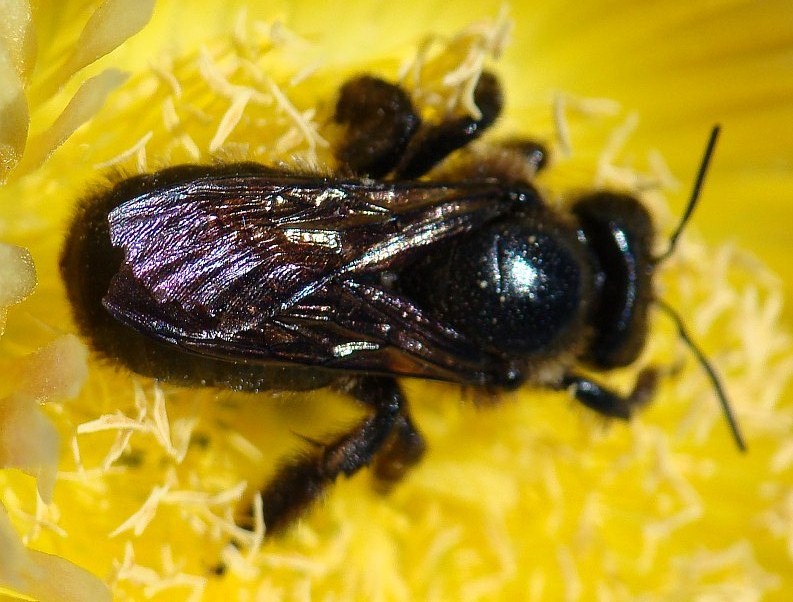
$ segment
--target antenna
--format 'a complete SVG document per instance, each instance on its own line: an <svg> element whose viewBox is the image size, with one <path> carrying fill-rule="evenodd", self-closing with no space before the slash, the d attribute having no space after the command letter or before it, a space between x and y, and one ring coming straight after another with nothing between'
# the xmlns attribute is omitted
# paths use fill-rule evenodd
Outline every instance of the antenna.
<svg viewBox="0 0 793 602"><path fill-rule="evenodd" d="M709 165L714 152L720 129L718 124L713 127L696 177L694 186L687 206L674 232L670 237L668 249L662 254L652 259L653 264L661 263L673 254L678 240L686 226L692 214L699 199L700 194Z"/></svg>
<svg viewBox="0 0 793 602"><path fill-rule="evenodd" d="M680 336L692 352L707 375L717 395L737 446L741 452L745 452L747 447L728 399L727 395L715 370L700 348L695 343L688 333L679 314L674 309L661 299L655 299L656 304L672 319L676 326Z"/></svg>
<svg viewBox="0 0 793 602"><path fill-rule="evenodd" d="M710 381L716 393L736 444L740 451L745 452L747 448L728 398L720 379L712 365L703 352L694 341L687 331L680 315L669 305L661 299L656 298L655 301L658 306L676 325L679 335L694 355ZM720 129L718 124L713 127L699 168L688 204L674 232L670 237L668 249L662 254L652 259L654 265L662 262L672 255L676 247L677 243L693 212L699 199L704 180L713 156Z"/></svg>

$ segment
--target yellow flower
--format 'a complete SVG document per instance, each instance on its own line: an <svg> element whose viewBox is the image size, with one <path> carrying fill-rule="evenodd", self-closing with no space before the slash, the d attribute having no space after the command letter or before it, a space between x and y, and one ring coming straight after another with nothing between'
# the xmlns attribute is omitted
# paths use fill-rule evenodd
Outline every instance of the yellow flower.
<svg viewBox="0 0 793 602"><path fill-rule="evenodd" d="M791 371L790 308L782 308L782 282L793 282L787 201L793 188L793 10L787 1L694 3L518 3L505 12L499 2L340 3L328 8L309 2L159 2L149 22L146 3L110 0L99 2L0 3L12 15L0 27L0 212L0 240L29 249L40 279L35 293L9 312L0 365L0 588L46 600L95 598L106 587L119 599L241 598L272 599L783 599L793 585L793 423L787 374ZM350 74L367 71L404 82L428 113L466 106L466 84L483 63L505 82L507 109L492 136L527 135L551 142L555 161L537 182L553 203L591 186L639 189L667 233L687 196L711 125L721 123L724 131L693 223L658 282L663 297L678 309L723 376L750 447L746 455L736 451L710 385L664 315L654 316L652 338L640 364L656 363L667 371L654 404L629 424L607 424L559 394L523 389L483 408L452 384L404 382L415 419L431 447L421 464L387 495L377 494L367 470L332 487L327 499L284 536L260 542L261 532L240 530L233 520L284 457L310 440L342 431L361 411L330 392L247 394L159 385L92 358L83 385L80 345L62 334L75 332L58 271L58 251L75 201L107 180L107 170L129 174L179 163L244 158L303 166L328 163L335 133L328 122L335 92ZM27 278L13 296L0 290L0 301L17 301L33 284L25 268L24 253L0 248L0 286ZM49 502L50 422L60 435L57 481ZM21 458L5 454L12 434L31 447ZM602 378L627 389L637 369ZM35 408L45 400L46 422Z"/></svg>

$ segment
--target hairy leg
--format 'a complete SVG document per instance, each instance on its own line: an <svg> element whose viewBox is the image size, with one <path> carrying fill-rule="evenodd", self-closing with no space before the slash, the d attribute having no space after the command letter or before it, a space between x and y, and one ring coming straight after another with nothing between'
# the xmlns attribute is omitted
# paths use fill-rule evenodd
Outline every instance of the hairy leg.
<svg viewBox="0 0 793 602"><path fill-rule="evenodd" d="M501 112L503 101L500 85L495 75L483 72L474 92L474 100L481 113L479 117L465 116L451 116L436 124L423 122L407 94L400 86L369 75L355 78L342 85L334 116L335 121L346 128L344 136L334 152L342 167L357 175L379 178L389 175L391 179L400 180L416 179L427 173L451 153L467 145L491 125Z"/></svg>
<svg viewBox="0 0 793 602"><path fill-rule="evenodd" d="M388 377L362 376L344 380L341 389L373 409L373 413L347 432L324 444L315 443L313 448L289 460L281 466L274 477L262 492L264 520L268 533L278 532L295 520L341 475L349 476L373 463L376 475L381 481L391 483L399 479L405 471L421 457L425 446L406 413L404 397L395 379Z"/></svg>

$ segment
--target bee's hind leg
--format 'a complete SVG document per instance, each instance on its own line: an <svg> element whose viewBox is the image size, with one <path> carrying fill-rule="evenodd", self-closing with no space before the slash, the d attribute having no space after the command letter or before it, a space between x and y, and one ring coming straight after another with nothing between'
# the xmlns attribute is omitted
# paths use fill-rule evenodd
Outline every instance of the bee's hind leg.
<svg viewBox="0 0 793 602"><path fill-rule="evenodd" d="M424 443L406 413L404 396L395 379L388 377L362 376L346 379L339 387L374 410L373 414L361 421L351 430L326 444L315 444L313 448L284 463L262 492L264 521L268 534L282 530L302 514L340 475L351 476L364 466L373 465L375 474L382 483L394 483L423 455Z"/></svg>

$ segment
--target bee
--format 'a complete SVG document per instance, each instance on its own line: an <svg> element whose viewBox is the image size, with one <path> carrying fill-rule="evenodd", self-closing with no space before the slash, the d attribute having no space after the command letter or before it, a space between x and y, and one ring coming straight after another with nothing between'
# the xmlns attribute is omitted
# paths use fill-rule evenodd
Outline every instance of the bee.
<svg viewBox="0 0 793 602"><path fill-rule="evenodd" d="M188 386L209 386L251 391L271 389L306 390L329 386L342 390L372 411L345 433L283 463L262 493L267 532L277 532L303 513L341 475L349 476L368 465L385 484L397 481L421 458L427 446L412 420L398 377L442 380L497 392L527 385L570 392L576 400L606 416L625 419L651 398L659 373L650 367L641 371L632 392L623 395L582 373L601 373L633 364L647 343L649 309L655 304L670 315L711 379L741 449L744 444L716 374L686 332L678 315L653 292L654 269L671 253L696 204L719 129L714 128L685 214L664 255L653 255L656 234L649 212L637 198L617 192L593 192L575 200L567 209L550 207L531 180L548 158L544 146L527 141L504 144L484 157L465 148L497 119L504 102L497 77L483 72L473 95L480 116L450 117L436 124L423 121L406 92L397 85L365 74L342 85L333 117L345 133L334 151L340 165L338 176L298 173L250 162L219 165L182 165L124 179L84 199L76 209L59 262L77 326L98 354L143 375ZM441 164L452 153L464 155L451 169Z"/></svg>

